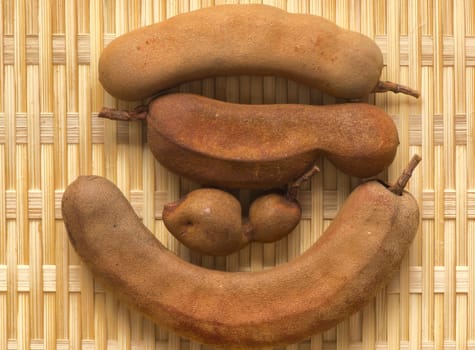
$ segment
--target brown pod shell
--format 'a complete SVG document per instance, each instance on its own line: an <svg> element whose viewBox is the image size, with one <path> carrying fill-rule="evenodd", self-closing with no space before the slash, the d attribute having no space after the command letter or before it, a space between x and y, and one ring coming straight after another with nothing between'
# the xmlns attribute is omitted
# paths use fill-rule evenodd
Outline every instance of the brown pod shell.
<svg viewBox="0 0 475 350"><path fill-rule="evenodd" d="M276 75L288 78L338 97L355 99L368 96L377 86L383 66L383 56L377 44L368 37L356 32L346 30L320 16L292 14L280 9L266 5L250 4L246 5L225 5L206 8L175 16L165 21L140 28L120 36L113 40L102 52L99 62L99 79L103 86L111 95L124 100L139 100L149 97L162 90L176 86L181 83L209 77L232 75Z"/></svg>
<svg viewBox="0 0 475 350"><path fill-rule="evenodd" d="M294 104L250 105L229 103L191 94L178 93L161 96L150 104L147 119L148 143L153 154L160 163L172 171L201 184L226 188L255 188L268 189L281 187L295 180L309 169L322 154L326 157L339 169L352 176L369 177L376 175L390 165L395 156L399 142L397 129L392 119L381 109L375 106L363 103L342 104L319 106Z"/></svg>
<svg viewBox="0 0 475 350"><path fill-rule="evenodd" d="M300 221L302 212L301 207L297 200L290 199L279 193L271 193L260 196L253 201L249 209L249 224L251 228L251 239L255 241L266 243L267 242L274 242L284 237L294 230Z"/></svg>
<svg viewBox="0 0 475 350"><path fill-rule="evenodd" d="M294 343L328 329L363 307L388 280L399 265L417 231L419 220L419 210L414 197L407 192L397 195L377 181L367 182L357 187L349 196L332 222L316 243L301 255L274 268L257 272L227 272L211 270L188 263L167 250L143 224L119 189L107 179L96 177L78 177L65 191L62 202L62 212L67 231L75 250L92 272L123 299L163 327L205 344L232 349L245 349Z"/></svg>
<svg viewBox="0 0 475 350"><path fill-rule="evenodd" d="M163 221L168 230L183 244L189 248L202 254L215 255L227 255L236 251L249 242L248 238L243 229L242 220L241 206L239 202L235 197L228 193L217 189L204 188L192 191L177 201L165 205L162 215Z"/></svg>

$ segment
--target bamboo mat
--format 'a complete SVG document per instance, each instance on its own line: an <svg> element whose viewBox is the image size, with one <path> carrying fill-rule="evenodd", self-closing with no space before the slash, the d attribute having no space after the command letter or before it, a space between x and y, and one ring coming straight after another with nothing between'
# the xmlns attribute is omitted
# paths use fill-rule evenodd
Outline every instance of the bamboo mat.
<svg viewBox="0 0 475 350"><path fill-rule="evenodd" d="M147 146L143 126L139 124L98 120L97 113L103 105L127 108L135 105L118 102L104 93L98 81L97 64L102 48L116 36L139 26L163 20L179 13L224 2L208 0L2 0L0 8L0 65L0 296L0 350L33 349L200 349L205 347L163 330L117 300L115 295L97 283L69 245L61 217L60 202L65 187L80 174L96 174L105 176L117 183L147 225L161 241L183 258L211 268L248 271L269 268L297 256L314 242L332 219L357 181L337 171L323 159L319 162L322 172L306 185L300 196L304 211L300 225L291 235L274 244L254 244L238 253L222 258L201 257L191 253L168 234L161 221L161 206L197 186L170 173L156 163ZM270 0L264 2L295 12L322 15L341 25L373 37L383 51L386 65L383 78L419 88L422 94L419 100L392 94L378 95L370 100L389 112L398 126L401 142L396 159L383 177L394 180L414 153L422 154L423 160L409 184L409 189L418 199L422 215L420 230L397 275L364 309L329 331L288 347L292 349L475 349L475 160L474 156L475 90L475 5L473 1L357 0L284 1ZM205 80L184 85L181 89L231 101L251 103L297 102L304 103L333 103L334 99L281 78L231 77ZM242 203L249 202L250 193L241 190Z"/></svg>

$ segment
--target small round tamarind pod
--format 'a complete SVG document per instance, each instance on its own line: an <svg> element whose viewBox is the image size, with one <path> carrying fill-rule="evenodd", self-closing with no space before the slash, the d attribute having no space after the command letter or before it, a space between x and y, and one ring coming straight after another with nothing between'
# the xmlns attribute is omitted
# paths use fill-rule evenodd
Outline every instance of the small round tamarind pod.
<svg viewBox="0 0 475 350"><path fill-rule="evenodd" d="M270 193L257 197L251 204L249 211L249 226L251 227L250 234L252 241L267 243L277 241L293 231L300 221L302 212L300 204L297 200L278 193Z"/></svg>
<svg viewBox="0 0 475 350"><path fill-rule="evenodd" d="M234 196L222 190L209 188L202 188L190 192L177 201L165 205L162 214L163 221L167 229L183 244L192 250L202 254L215 255L229 255L249 243L247 225L242 225L242 212L240 203Z"/></svg>
<svg viewBox="0 0 475 350"><path fill-rule="evenodd" d="M206 255L228 255L240 249L252 241L261 242L274 242L287 235L297 226L301 217L301 208L296 198L302 182L307 180L314 174L320 170L315 165L301 177L288 186L287 194L272 192L260 196L252 202L249 211L248 218L241 219L242 211L239 201L232 195L222 190L210 188L203 188L192 191L176 201L165 205L162 214L162 219L169 232L183 244L192 250Z"/></svg>
<svg viewBox="0 0 475 350"><path fill-rule="evenodd" d="M112 182L99 176L80 176L66 188L62 201L62 215L71 243L81 259L102 282L122 299L164 328L204 344L229 349L244 349L292 344L329 329L360 309L388 282L399 266L417 232L419 224L419 209L416 199L403 187L420 158L415 158L403 175L394 185L388 186L378 181L368 181L355 188L325 231L315 243L301 255L271 269L253 272L229 272L212 270L197 266L183 260L165 248L143 224L126 198Z"/></svg>
<svg viewBox="0 0 475 350"><path fill-rule="evenodd" d="M175 16L165 21L140 28L115 38L103 51L99 61L99 79L103 86L111 95L124 100L138 100L147 98L162 90L174 87L181 83L211 77L233 75L273 75L282 76L337 97L351 99L364 98L373 92L394 91L418 97L419 93L411 88L389 82L379 81L384 64L381 50L373 40L357 32L346 30L322 17L313 15L292 14L272 6L252 4L247 5L224 5L210 7Z"/></svg>

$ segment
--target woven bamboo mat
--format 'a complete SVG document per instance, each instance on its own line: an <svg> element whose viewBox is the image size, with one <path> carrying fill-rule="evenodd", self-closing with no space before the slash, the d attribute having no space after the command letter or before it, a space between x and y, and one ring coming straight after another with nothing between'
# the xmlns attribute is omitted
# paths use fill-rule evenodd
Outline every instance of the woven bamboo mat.
<svg viewBox="0 0 475 350"><path fill-rule="evenodd" d="M357 181L338 172L323 159L319 164L322 170L301 193L304 215L299 227L288 237L274 244L254 244L238 253L222 258L198 257L176 242L166 231L161 221L161 206L196 186L168 172L156 163L149 150L140 124L98 120L97 113L103 105L114 106L118 102L103 92L97 78L97 62L103 47L115 37L136 27L163 20L179 13L224 2L216 0L2 0L0 8L0 83L0 349L199 349L205 347L163 330L130 309L94 280L70 246L61 219L60 202L64 188L80 174L100 174L116 182L125 193L147 226L153 230L161 241L183 258L211 268L234 270L261 270L293 258L309 247L332 219ZM375 39L385 55L384 78L420 89L422 95L419 100L392 94L379 95L371 100L389 112L398 126L401 142L395 162L383 176L393 181L414 153L422 154L423 160L409 184L409 189L419 201L422 217L419 233L393 281L362 310L333 329L288 349L475 349L475 138L475 5L473 1L357 0L268 0L264 2L290 11L322 15L345 27L362 32ZM266 102L333 103L332 98L280 78L230 77L185 84L182 89L230 101L259 103ZM241 191L243 203L249 200L249 192ZM126 108L134 105L119 102L117 106Z"/></svg>

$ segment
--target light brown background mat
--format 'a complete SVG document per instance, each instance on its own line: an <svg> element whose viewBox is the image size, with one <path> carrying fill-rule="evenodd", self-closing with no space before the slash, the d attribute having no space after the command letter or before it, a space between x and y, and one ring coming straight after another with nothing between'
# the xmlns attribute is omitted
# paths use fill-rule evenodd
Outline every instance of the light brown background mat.
<svg viewBox="0 0 475 350"><path fill-rule="evenodd" d="M207 0L1 0L0 5L0 252L0 350L33 349L199 349L204 347L165 331L131 310L96 282L69 245L61 217L60 202L65 187L80 174L99 174L107 177L119 185L144 221L168 247L184 258L209 267L235 271L267 269L292 258L311 246L332 219L357 181L338 172L324 160L318 161L322 171L300 193L305 215L295 232L275 244L254 244L226 258L199 257L178 244L165 230L161 221L161 209L164 203L177 198L196 186L168 172L155 162L148 148L142 124L99 120L96 115L103 105L130 108L136 104L118 102L103 91L98 81L97 62L103 47L115 37L136 27L163 20L179 13L226 2ZM358 0L280 1L269 0L264 2L295 12L322 15L344 27L363 32L376 40L386 58L383 78L421 89L421 99L385 93L369 100L385 109L396 121L401 141L396 159L383 178L394 180L414 153L422 154L423 159L408 187L420 203L422 217L420 230L398 273L388 287L380 291L369 305L331 330L287 349L475 349L475 140L475 1ZM297 102L302 103L334 103L333 98L280 78L270 77L231 77L205 80L184 85L182 89L226 100L247 103ZM249 202L250 192L241 191L242 203Z"/></svg>

